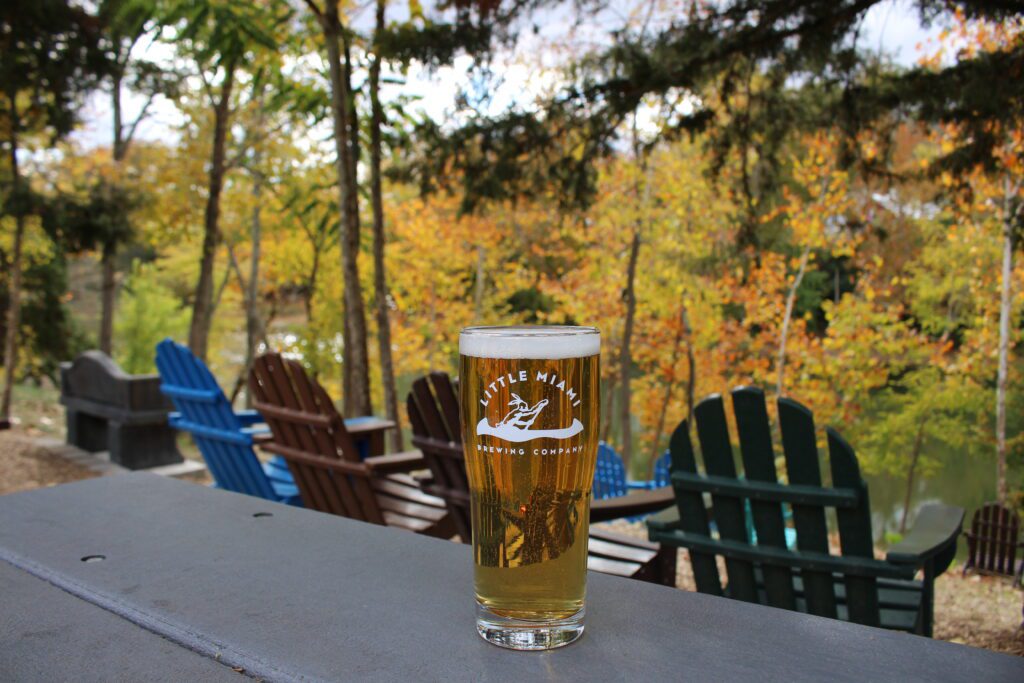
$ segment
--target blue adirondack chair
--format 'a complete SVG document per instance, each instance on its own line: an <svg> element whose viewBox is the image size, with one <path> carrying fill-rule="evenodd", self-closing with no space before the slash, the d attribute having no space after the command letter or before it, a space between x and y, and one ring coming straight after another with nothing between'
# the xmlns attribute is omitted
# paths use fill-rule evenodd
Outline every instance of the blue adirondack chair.
<svg viewBox="0 0 1024 683"><path fill-rule="evenodd" d="M598 500L622 496L626 495L628 491L623 464L621 458L613 448L605 443L599 443L593 485L593 499Z"/></svg>
<svg viewBox="0 0 1024 683"><path fill-rule="evenodd" d="M657 460L654 467L653 479L650 483L651 489L667 486L671 484L670 470L671 462L671 457L670 453L667 449Z"/></svg>
<svg viewBox="0 0 1024 683"><path fill-rule="evenodd" d="M302 505L298 490L286 466L281 463L261 463L253 450L254 436L267 429L253 428L264 419L254 410L234 411L209 369L188 348L169 339L165 339L157 345L156 363L161 377L161 391L171 399L178 411L170 415L169 422L172 427L191 434L218 488L297 506Z"/></svg>
<svg viewBox="0 0 1024 683"><path fill-rule="evenodd" d="M668 449L654 462L653 479L644 481L627 481L627 488L631 489L652 490L671 485L670 472L670 455Z"/></svg>
<svg viewBox="0 0 1024 683"><path fill-rule="evenodd" d="M649 481L627 481L623 462L617 452L607 443L601 442L599 446L594 478L593 491L593 499L603 499L625 495L631 490L653 490L670 484L670 458L667 450L655 463L654 479Z"/></svg>

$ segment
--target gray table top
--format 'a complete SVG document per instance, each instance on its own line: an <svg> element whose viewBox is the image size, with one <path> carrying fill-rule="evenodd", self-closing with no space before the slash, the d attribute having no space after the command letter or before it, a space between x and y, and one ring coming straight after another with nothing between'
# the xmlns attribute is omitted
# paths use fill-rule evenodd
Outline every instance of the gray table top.
<svg viewBox="0 0 1024 683"><path fill-rule="evenodd" d="M968 647L596 574L589 576L587 631L579 642L561 650L538 654L506 651L483 642L474 631L470 552L467 547L145 474L128 474L0 497L0 595L0 671L4 680L129 680L161 678L202 681L235 674L229 666L266 680L757 680L910 680L1023 681L1024 660ZM90 555L105 555L104 561L82 562Z"/></svg>

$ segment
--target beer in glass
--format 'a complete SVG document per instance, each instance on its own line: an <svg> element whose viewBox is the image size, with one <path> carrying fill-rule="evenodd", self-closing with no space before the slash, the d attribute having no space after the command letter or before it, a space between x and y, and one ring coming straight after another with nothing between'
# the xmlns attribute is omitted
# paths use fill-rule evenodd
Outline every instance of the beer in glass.
<svg viewBox="0 0 1024 683"><path fill-rule="evenodd" d="M478 633L491 643L515 649L550 649L570 643L582 635L588 547L589 510L599 431L599 368L600 334L595 328L562 326L526 326L518 327L470 327L460 334L460 387L465 460L470 489Z"/></svg>

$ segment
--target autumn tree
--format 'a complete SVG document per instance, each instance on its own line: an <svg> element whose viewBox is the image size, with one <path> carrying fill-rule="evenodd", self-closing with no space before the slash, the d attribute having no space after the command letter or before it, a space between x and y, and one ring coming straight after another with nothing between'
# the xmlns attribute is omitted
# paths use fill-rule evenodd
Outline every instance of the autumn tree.
<svg viewBox="0 0 1024 683"><path fill-rule="evenodd" d="M206 360L214 303L214 269L221 238L221 197L229 164L227 154L232 117L237 104L233 98L239 71L251 64L256 51L278 49L271 35L272 30L285 19L284 6L273 0L259 3L173 2L163 19L175 27L174 42L179 53L193 63L192 78L198 81L213 120L204 219L204 233L199 272L193 299L193 313L189 334L189 346L197 356Z"/></svg>
<svg viewBox="0 0 1024 683"><path fill-rule="evenodd" d="M368 86L371 111L370 118L370 141L371 205L373 225L374 303L385 412L389 420L399 422L398 401L392 352L390 313L390 299L385 268L385 245L386 239L384 217L382 180L382 156L383 150L382 129L385 123L385 114L380 97L380 84L382 61L381 38L386 29L386 0L375 0L375 22L372 59L370 64ZM396 429L390 432L391 449L396 452L402 449L402 432Z"/></svg>
<svg viewBox="0 0 1024 683"><path fill-rule="evenodd" d="M1007 399L1009 383L1011 348L1016 341L1012 323L1014 312L1014 259L1024 222L1024 100L1019 98L1005 108L995 109L975 82L970 87L978 108L966 116L950 106L938 107L928 113L943 124L944 131L937 159L931 161L930 169L942 178L944 186L952 191L956 221L989 224L991 236L1001 245L998 323L997 364L995 382L996 491L999 502L1005 502L1008 494L1007 475ZM1003 63L1016 77L1024 74L1024 32L1019 21L998 23L972 20L960 10L954 32L945 35L959 40L958 63ZM923 64L934 72L942 70L941 51ZM1022 78L1010 77L1017 84Z"/></svg>
<svg viewBox="0 0 1024 683"><path fill-rule="evenodd" d="M107 52L110 66L105 85L109 90L112 120L111 152L113 162L122 177L117 182L125 182L123 165L141 123L146 119L156 98L163 93L171 93L175 81L166 70L140 55L140 46L146 40L154 41L161 25L157 22L158 10L156 0L104 0L99 4L98 12L101 23L101 46ZM111 355L113 344L116 257L121 243L131 238L133 230L129 222L124 230L106 233L97 245L101 255L101 311L98 344L101 351ZM134 116L126 115L123 102L125 87L145 98Z"/></svg>
<svg viewBox="0 0 1024 683"><path fill-rule="evenodd" d="M785 188L783 206L779 209L790 232L789 243L797 250L796 271L788 288L779 333L776 366L776 395L784 396L788 335L798 294L812 256L816 252L826 252L831 256L848 255L856 239L847 223L847 214L853 206L849 190L849 176L839 166L835 147L825 135L819 134L809 138L804 147L793 160L791 174L794 189Z"/></svg>
<svg viewBox="0 0 1024 683"><path fill-rule="evenodd" d="M10 414L12 389L16 378L21 320L23 269L22 258L27 222L34 209L34 201L28 178L23 173L19 156L29 137L36 135L53 140L64 136L71 130L82 95L92 90L107 67L106 61L99 50L95 19L83 9L62 0L8 1L0 12L0 50L4 54L0 66L0 90L3 94L0 120L8 164L3 213L14 218L14 236L11 250L5 337L3 350L4 380L0 402L0 423L7 423Z"/></svg>
<svg viewBox="0 0 1024 683"><path fill-rule="evenodd" d="M330 89L330 109L333 131L338 198L341 215L341 259L344 282L344 311L343 411L348 416L371 414L372 410L369 376L368 337L365 308L359 271L360 229L359 196L357 168L359 157L359 129L351 80L352 68L352 34L343 23L340 4L331 0L305 0L305 4L315 21L323 37Z"/></svg>

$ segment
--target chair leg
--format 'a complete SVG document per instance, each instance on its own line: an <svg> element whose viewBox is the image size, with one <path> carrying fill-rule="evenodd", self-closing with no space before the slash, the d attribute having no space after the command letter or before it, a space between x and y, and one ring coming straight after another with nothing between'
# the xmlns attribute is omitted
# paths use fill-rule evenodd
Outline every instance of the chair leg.
<svg viewBox="0 0 1024 683"><path fill-rule="evenodd" d="M920 613L920 622L917 629L918 634L929 638L933 638L934 600L934 579L935 581L933 561L929 560L923 567L923 588L922 601Z"/></svg>

